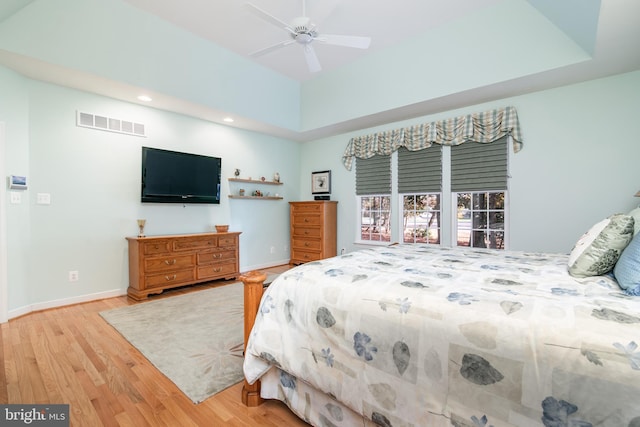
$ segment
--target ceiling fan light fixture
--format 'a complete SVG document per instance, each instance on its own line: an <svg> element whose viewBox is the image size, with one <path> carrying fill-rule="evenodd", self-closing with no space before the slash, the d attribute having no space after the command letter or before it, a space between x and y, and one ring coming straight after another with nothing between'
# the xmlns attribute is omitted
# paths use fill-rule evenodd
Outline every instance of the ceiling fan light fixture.
<svg viewBox="0 0 640 427"><path fill-rule="evenodd" d="M306 33L299 33L294 36L294 38L298 44L306 45L312 42L314 38L312 34Z"/></svg>

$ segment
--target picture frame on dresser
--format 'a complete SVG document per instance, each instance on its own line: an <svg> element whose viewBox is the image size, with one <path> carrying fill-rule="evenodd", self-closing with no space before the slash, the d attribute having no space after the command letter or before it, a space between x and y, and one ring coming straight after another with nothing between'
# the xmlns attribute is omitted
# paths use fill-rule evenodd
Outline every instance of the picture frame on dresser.
<svg viewBox="0 0 640 427"><path fill-rule="evenodd" d="M312 172L312 185L311 187L313 195L326 194L331 194L331 173L330 169L325 171L320 171Z"/></svg>

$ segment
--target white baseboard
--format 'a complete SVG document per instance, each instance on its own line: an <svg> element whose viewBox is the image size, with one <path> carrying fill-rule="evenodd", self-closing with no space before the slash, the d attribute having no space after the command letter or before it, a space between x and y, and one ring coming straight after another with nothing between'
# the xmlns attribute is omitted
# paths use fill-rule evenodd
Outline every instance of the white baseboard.
<svg viewBox="0 0 640 427"><path fill-rule="evenodd" d="M240 268L241 272L246 272L250 271L263 269L284 265L289 263L289 258L286 259L277 261L273 261L268 263L262 264L258 264L250 266L243 266Z"/></svg>
<svg viewBox="0 0 640 427"><path fill-rule="evenodd" d="M87 302L126 295L126 291L119 289L108 291L56 300L38 303L33 304L9 311L8 314L8 319L12 319L18 317L34 312L54 308Z"/></svg>
<svg viewBox="0 0 640 427"><path fill-rule="evenodd" d="M12 319L18 317L26 315L33 312L76 304L126 295L126 291L119 289L114 290L79 296L33 304L9 311L8 314L8 319ZM258 270L288 264L289 260L287 257L287 259L261 264L241 267L241 271L246 272L254 270Z"/></svg>

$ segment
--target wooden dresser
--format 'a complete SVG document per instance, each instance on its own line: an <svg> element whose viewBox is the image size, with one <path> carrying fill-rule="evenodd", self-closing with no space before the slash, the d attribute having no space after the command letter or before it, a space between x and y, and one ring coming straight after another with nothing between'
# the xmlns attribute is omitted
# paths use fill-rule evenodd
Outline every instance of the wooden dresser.
<svg viewBox="0 0 640 427"><path fill-rule="evenodd" d="M330 257L337 255L337 201L307 201L305 202L290 202L290 239L291 255L290 264L298 264Z"/></svg>
<svg viewBox="0 0 640 427"><path fill-rule="evenodd" d="M239 232L226 232L224 233L206 233L141 237L127 237L129 258L129 279L128 296L136 300L146 299L149 294L157 294L166 289L197 283L219 279L233 279L239 277Z"/></svg>

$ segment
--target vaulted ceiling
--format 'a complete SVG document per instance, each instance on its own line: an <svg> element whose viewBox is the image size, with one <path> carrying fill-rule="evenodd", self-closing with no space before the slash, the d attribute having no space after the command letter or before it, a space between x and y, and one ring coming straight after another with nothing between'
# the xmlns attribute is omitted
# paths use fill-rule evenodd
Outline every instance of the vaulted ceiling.
<svg viewBox="0 0 640 427"><path fill-rule="evenodd" d="M586 80L640 69L640 2L613 0L404 0L374 2L364 0L249 0L254 9L237 0L12 0L0 2L0 63L26 76L136 103L135 95L145 92L155 98L150 106L222 123L224 116L235 116L234 126L303 141L416 116L428 114ZM315 40L312 45L323 70L310 73L301 45L292 41L290 31L278 26L278 20L288 24L303 13L315 22L318 33L371 37L368 50L329 45ZM285 46L255 58L249 53L290 40Z"/></svg>

